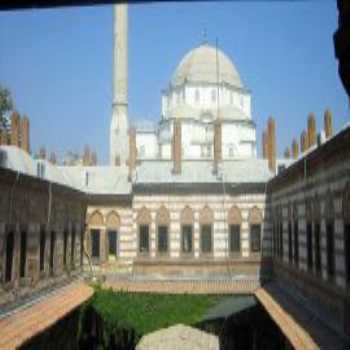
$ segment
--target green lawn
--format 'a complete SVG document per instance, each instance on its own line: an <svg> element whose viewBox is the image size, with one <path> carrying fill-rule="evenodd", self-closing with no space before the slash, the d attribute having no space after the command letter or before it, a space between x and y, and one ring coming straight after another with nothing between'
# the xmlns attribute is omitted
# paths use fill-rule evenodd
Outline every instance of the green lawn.
<svg viewBox="0 0 350 350"><path fill-rule="evenodd" d="M198 322L208 308L216 304L220 297L216 296L200 295L178 295L158 294L138 293L116 292L109 290L97 289L92 300L92 305L97 312L102 316L103 320L109 323L112 327L116 325L123 326L126 328L133 328L137 333L146 334L155 330L179 323L192 325Z"/></svg>
<svg viewBox="0 0 350 350"><path fill-rule="evenodd" d="M208 309L216 304L221 298L220 296L200 295L191 295L187 294L179 295L139 293L118 292L102 289L97 287L92 298L84 308L91 310L92 308L103 321L105 335L118 334L122 331L133 332L135 340L150 332L179 323L190 325L194 325L200 321L202 317Z"/></svg>

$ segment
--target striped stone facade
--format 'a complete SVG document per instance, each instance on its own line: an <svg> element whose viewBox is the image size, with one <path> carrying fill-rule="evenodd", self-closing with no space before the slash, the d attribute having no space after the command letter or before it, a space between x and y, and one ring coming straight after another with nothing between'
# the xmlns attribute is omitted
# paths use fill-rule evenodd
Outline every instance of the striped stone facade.
<svg viewBox="0 0 350 350"><path fill-rule="evenodd" d="M0 175L0 304L6 303L49 286L68 280L73 276L81 273L82 261L82 244L84 240L86 205L85 195L78 191L59 185L1 168Z"/></svg>
<svg viewBox="0 0 350 350"><path fill-rule="evenodd" d="M148 270L154 273L162 273L178 271L182 274L186 274L186 269L193 272L193 264L202 264L202 272L210 272L211 263L216 271L220 271L220 263L226 266L225 262L254 261L258 266L262 257L267 258L271 256L271 250L270 227L268 218L265 214L265 193L239 194L235 195L227 194L185 194L167 193L159 194L135 193L129 205L122 206L117 204L109 206L101 205L89 205L88 210L88 223L90 234L88 246L92 249L91 236L91 230L100 230L100 256L97 262L107 262L110 269L129 266L129 271L146 271L145 266L149 266ZM240 226L240 251L234 254L229 251L229 230L230 224L236 224ZM192 225L193 239L193 250L189 253L184 253L181 244L181 231L182 225ZM202 225L209 225L211 229L212 250L208 253L201 250L200 235ZM108 262L108 247L107 232L110 229L118 230L117 245L117 256ZM252 253L251 246L250 231L253 224L261 225L261 251ZM168 226L168 251L160 253L157 248L158 247L158 226ZM140 251L140 239L139 234L141 225L149 225L149 251L145 254ZM114 228L109 228L108 218L113 212L119 219L119 224ZM221 272L225 272L226 267L222 267ZM177 267L170 268L167 263Z"/></svg>
<svg viewBox="0 0 350 350"><path fill-rule="evenodd" d="M301 159L269 182L268 188L271 198L272 222L273 231L272 240L273 256L275 277L282 283L290 286L290 290L295 290L313 306L320 317L326 317L329 324L341 332L346 332L350 335L349 318L346 313L349 308L350 264L350 129L348 128L336 135L336 136Z"/></svg>

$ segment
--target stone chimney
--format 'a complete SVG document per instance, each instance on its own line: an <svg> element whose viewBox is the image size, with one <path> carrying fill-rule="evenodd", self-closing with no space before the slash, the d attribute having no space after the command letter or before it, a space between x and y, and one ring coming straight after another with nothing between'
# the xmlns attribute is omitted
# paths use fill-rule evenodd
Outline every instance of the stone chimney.
<svg viewBox="0 0 350 350"><path fill-rule="evenodd" d="M284 156L286 159L290 159L291 155L289 147L288 147L285 149Z"/></svg>
<svg viewBox="0 0 350 350"><path fill-rule="evenodd" d="M308 139L306 131L305 130L301 133L300 140L300 145L301 153L303 153L307 151L308 147Z"/></svg>
<svg viewBox="0 0 350 350"><path fill-rule="evenodd" d="M91 164L91 155L90 148L87 144L84 149L83 157L82 162L83 162L83 166L90 166Z"/></svg>
<svg viewBox="0 0 350 350"><path fill-rule="evenodd" d="M49 160L51 164L55 165L57 164L57 160L55 152L51 152Z"/></svg>
<svg viewBox="0 0 350 350"><path fill-rule="evenodd" d="M308 137L307 135L308 143L308 148L310 148L315 145L316 145L317 138L316 131L316 122L315 115L312 113L310 113L308 117L308 132L307 130Z"/></svg>
<svg viewBox="0 0 350 350"><path fill-rule="evenodd" d="M299 155L299 147L298 143L296 139L293 139L292 146L292 153L293 159L297 159Z"/></svg>
<svg viewBox="0 0 350 350"><path fill-rule="evenodd" d="M13 145L19 147L20 145L20 117L18 113L17 112L13 112L11 116L11 145Z"/></svg>
<svg viewBox="0 0 350 350"><path fill-rule="evenodd" d="M218 168L219 164L222 160L222 124L221 120L217 119L214 123L214 143L213 141L214 147L214 172L217 173Z"/></svg>
<svg viewBox="0 0 350 350"><path fill-rule="evenodd" d="M20 135L21 140L20 145L21 143L21 148L28 153L30 153L30 142L29 131L30 125L29 120L27 116L25 116L21 119L20 124Z"/></svg>
<svg viewBox="0 0 350 350"><path fill-rule="evenodd" d="M92 166L96 166L97 164L97 154L94 150L91 154L91 164Z"/></svg>
<svg viewBox="0 0 350 350"><path fill-rule="evenodd" d="M266 131L263 131L262 138L262 153L263 159L266 159L267 157L267 152L268 154L267 148L268 144L267 146L267 135Z"/></svg>
<svg viewBox="0 0 350 350"><path fill-rule="evenodd" d="M267 137L267 155L269 168L274 174L276 171L276 146L275 125L275 121L273 117L268 118Z"/></svg>
<svg viewBox="0 0 350 350"><path fill-rule="evenodd" d="M182 151L182 137L181 122L179 119L175 119L173 126L173 139L172 148L173 168L173 173L175 174L179 174L181 173Z"/></svg>
<svg viewBox="0 0 350 350"><path fill-rule="evenodd" d="M46 159L47 157L47 153L45 147L41 147L39 151L39 158L42 159Z"/></svg>
<svg viewBox="0 0 350 350"><path fill-rule="evenodd" d="M330 109L326 109L324 116L324 128L326 139L330 138L333 134L332 117L332 115Z"/></svg>
<svg viewBox="0 0 350 350"><path fill-rule="evenodd" d="M137 154L136 135L136 129L133 127L129 129L129 158L128 162L129 172L128 177L129 175L129 181L132 181L133 175L134 172L136 168Z"/></svg>

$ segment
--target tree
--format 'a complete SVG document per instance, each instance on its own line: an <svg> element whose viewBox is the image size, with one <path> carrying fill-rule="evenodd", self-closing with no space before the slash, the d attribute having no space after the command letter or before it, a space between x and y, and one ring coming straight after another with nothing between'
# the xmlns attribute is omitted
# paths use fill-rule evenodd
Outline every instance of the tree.
<svg viewBox="0 0 350 350"><path fill-rule="evenodd" d="M0 87L0 129L4 129L7 130L9 126L9 120L6 116L7 113L13 110L13 103L10 91L2 86L1 84Z"/></svg>

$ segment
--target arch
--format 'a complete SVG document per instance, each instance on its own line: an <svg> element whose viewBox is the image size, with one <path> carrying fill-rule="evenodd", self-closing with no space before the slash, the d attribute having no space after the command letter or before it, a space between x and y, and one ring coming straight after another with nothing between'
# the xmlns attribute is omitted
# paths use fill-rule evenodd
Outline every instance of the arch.
<svg viewBox="0 0 350 350"><path fill-rule="evenodd" d="M241 225L242 221L242 218L240 209L236 206L232 206L230 210L229 209L228 217L227 222L228 220L228 224L233 225Z"/></svg>
<svg viewBox="0 0 350 350"><path fill-rule="evenodd" d="M311 222L313 219L312 204L312 200L309 198L307 198L305 202L305 211L306 221Z"/></svg>
<svg viewBox="0 0 350 350"><path fill-rule="evenodd" d="M324 213L324 217L328 220L333 220L334 218L334 205L333 196L330 190L328 190L325 199Z"/></svg>
<svg viewBox="0 0 350 350"><path fill-rule="evenodd" d="M298 220L298 207L297 203L293 203L292 208L292 214L293 220Z"/></svg>
<svg viewBox="0 0 350 350"><path fill-rule="evenodd" d="M260 209L256 206L255 206L250 210L249 215L249 223L254 225L258 225L262 223L262 214Z"/></svg>
<svg viewBox="0 0 350 350"><path fill-rule="evenodd" d="M199 216L199 220L200 224L212 224L214 220L214 216L212 210L207 206L205 206L200 212Z"/></svg>
<svg viewBox="0 0 350 350"><path fill-rule="evenodd" d="M321 219L321 210L319 197L316 192L316 194L313 200L313 210L312 215L313 213L313 219L317 221L320 221Z"/></svg>
<svg viewBox="0 0 350 350"><path fill-rule="evenodd" d="M88 224L91 226L103 226L104 224L104 218L100 211L96 210L89 216L88 220Z"/></svg>
<svg viewBox="0 0 350 350"><path fill-rule="evenodd" d="M181 215L181 223L184 224L192 225L194 221L194 219L193 210L188 206L187 206L182 210Z"/></svg>
<svg viewBox="0 0 350 350"><path fill-rule="evenodd" d="M120 217L117 212L113 210L114 211L109 212L106 218L106 226L109 228L119 228L120 224Z"/></svg>
<svg viewBox="0 0 350 350"><path fill-rule="evenodd" d="M350 182L348 182L345 188L345 190L343 196L343 217L344 221L346 224L350 224Z"/></svg>
<svg viewBox="0 0 350 350"><path fill-rule="evenodd" d="M146 207L142 207L139 211L137 216L137 220L138 224L150 224L152 220L151 219L151 215L149 211Z"/></svg>
<svg viewBox="0 0 350 350"><path fill-rule="evenodd" d="M156 216L156 220L158 225L164 225L166 226L170 224L170 215L168 210L163 204L159 209Z"/></svg>

